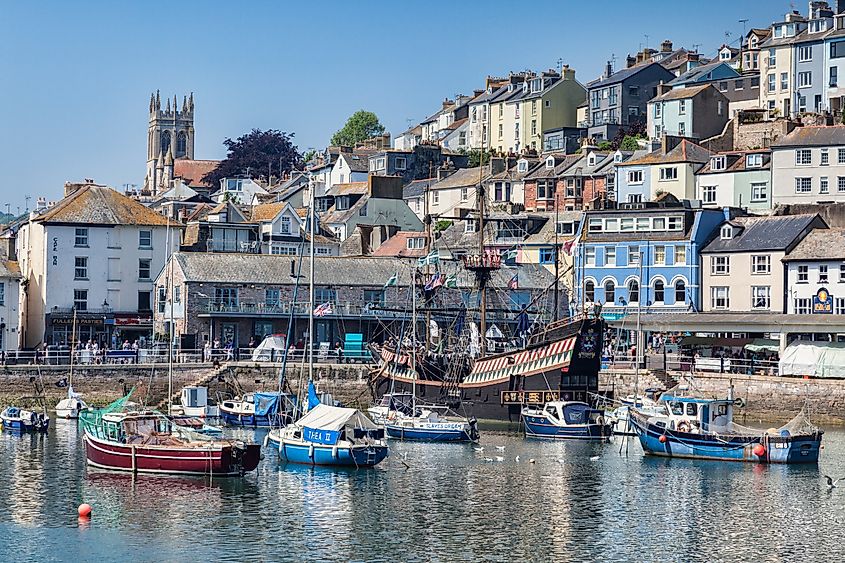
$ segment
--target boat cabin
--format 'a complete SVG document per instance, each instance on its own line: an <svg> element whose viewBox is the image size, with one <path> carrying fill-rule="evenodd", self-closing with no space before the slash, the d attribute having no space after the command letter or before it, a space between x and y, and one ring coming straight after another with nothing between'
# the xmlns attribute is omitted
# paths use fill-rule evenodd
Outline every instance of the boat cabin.
<svg viewBox="0 0 845 563"><path fill-rule="evenodd" d="M154 444L164 437L170 437L172 433L172 426L168 419L158 414L149 412L139 413L109 413L102 416L102 424L97 427L94 433L96 437L115 442L131 444Z"/></svg>
<svg viewBox="0 0 845 563"><path fill-rule="evenodd" d="M193 408L204 408L208 406L208 389L204 387L189 386L182 389L181 398L181 403L184 407Z"/></svg>
<svg viewBox="0 0 845 563"><path fill-rule="evenodd" d="M546 404L543 409L543 413L550 418L562 421L568 425L593 424L598 424L600 419L604 415L603 411L595 409L586 403L553 401Z"/></svg>
<svg viewBox="0 0 845 563"><path fill-rule="evenodd" d="M652 418L652 422L660 427L675 431L694 433L717 431L724 431L732 421L733 413L733 401L724 399L717 400L670 396L664 395L660 400L666 407L667 414Z"/></svg>

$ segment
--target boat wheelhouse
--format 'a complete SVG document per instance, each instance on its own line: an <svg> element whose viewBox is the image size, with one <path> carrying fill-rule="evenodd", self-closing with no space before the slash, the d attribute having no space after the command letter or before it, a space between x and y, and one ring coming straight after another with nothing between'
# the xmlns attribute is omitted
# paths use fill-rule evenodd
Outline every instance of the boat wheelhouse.
<svg viewBox="0 0 845 563"><path fill-rule="evenodd" d="M540 406L532 406L524 408L522 412L522 418L526 437L535 438L588 440L593 441L608 441L611 435L611 427L605 416L603 411L593 408L588 403L573 401L552 401Z"/></svg>
<svg viewBox="0 0 845 563"><path fill-rule="evenodd" d="M0 426L5 431L23 432L27 431L44 432L48 431L50 419L45 413L39 413L13 406L9 406L0 413Z"/></svg>
<svg viewBox="0 0 845 563"><path fill-rule="evenodd" d="M823 431L812 424L804 412L782 427L764 430L745 427L733 422L733 412L735 401L731 399L706 399L664 394L660 401L667 409L662 415L652 415L633 407L630 412L630 421L646 454L659 456L732 461L747 461L767 463L817 463L819 456Z"/></svg>

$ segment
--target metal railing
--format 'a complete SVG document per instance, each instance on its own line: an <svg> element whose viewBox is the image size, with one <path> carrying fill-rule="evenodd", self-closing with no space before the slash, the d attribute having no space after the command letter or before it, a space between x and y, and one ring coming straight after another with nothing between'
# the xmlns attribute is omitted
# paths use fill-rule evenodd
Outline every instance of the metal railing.
<svg viewBox="0 0 845 563"><path fill-rule="evenodd" d="M779 376L779 361L754 358L712 357L697 357L688 355L653 352L647 352L645 356L634 357L628 354L614 354L602 357L602 369L636 369L638 361L640 369L647 370L661 370L669 372L675 372L711 374L720 373L734 374Z"/></svg>
<svg viewBox="0 0 845 563"><path fill-rule="evenodd" d="M173 349L173 362L177 364L241 362L254 362L280 364L284 358L284 350L277 349L256 351L255 347L242 347L238 348L221 346L217 348ZM170 363L166 346L126 350L122 349L76 350L73 354L73 366L118 365L162 365ZM17 365L70 366L71 353L68 348L57 349L33 351L10 351L0 352L0 365ZM375 363L368 349L358 352L348 352L317 343L314 347L314 361L318 363ZM307 359L307 349L293 347L288 350L287 362L301 362Z"/></svg>
<svg viewBox="0 0 845 563"><path fill-rule="evenodd" d="M201 308L201 314L273 315L288 315L292 312L296 315L308 315L310 304L306 302L282 302L278 303L244 302L233 303L219 302L211 302ZM406 301L398 302L389 302L345 303L332 303L332 311L324 316L356 316L369 315L383 317L401 317L410 315L410 311L404 311L408 305Z"/></svg>
<svg viewBox="0 0 845 563"><path fill-rule="evenodd" d="M256 254L261 253L261 245L259 241L239 241L223 240L207 239L206 241L207 251L212 252L252 253Z"/></svg>

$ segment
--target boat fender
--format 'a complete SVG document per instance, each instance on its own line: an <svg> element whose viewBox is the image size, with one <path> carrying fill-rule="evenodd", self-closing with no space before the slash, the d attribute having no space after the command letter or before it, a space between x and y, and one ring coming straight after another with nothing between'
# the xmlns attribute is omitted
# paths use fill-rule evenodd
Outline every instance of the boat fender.
<svg viewBox="0 0 845 563"><path fill-rule="evenodd" d="M667 442L667 438L665 434L663 434L658 438L659 442L664 444Z"/></svg>
<svg viewBox="0 0 845 563"><path fill-rule="evenodd" d="M759 443L754 445L752 449L753 454L760 458L764 458L765 457L767 452L765 446L762 446L764 445Z"/></svg>
<svg viewBox="0 0 845 563"><path fill-rule="evenodd" d="M263 447L266 448L267 448L269 441L269 434L265 436L263 442Z"/></svg>
<svg viewBox="0 0 845 563"><path fill-rule="evenodd" d="M313 459L314 455L314 448L313 444L310 444L309 447L308 454L310 459Z"/></svg>
<svg viewBox="0 0 845 563"><path fill-rule="evenodd" d="M678 423L677 427L677 431L679 432L686 433L690 432L691 428L690 424L685 421L683 421Z"/></svg>
<svg viewBox="0 0 845 563"><path fill-rule="evenodd" d="M600 426L605 426L605 418L602 416L598 416L596 420L596 424Z"/></svg>
<svg viewBox="0 0 845 563"><path fill-rule="evenodd" d="M338 447L336 446L335 445L332 449L332 455L333 459L337 459L338 457Z"/></svg>

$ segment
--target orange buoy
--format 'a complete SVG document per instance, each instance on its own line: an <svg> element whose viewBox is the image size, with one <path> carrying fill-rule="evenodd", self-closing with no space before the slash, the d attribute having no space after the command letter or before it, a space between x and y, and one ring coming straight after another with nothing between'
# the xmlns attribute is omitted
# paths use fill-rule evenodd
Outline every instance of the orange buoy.
<svg viewBox="0 0 845 563"><path fill-rule="evenodd" d="M667 442L667 438L665 435L661 435L659 438L659 442L661 443L665 443Z"/></svg>
<svg viewBox="0 0 845 563"><path fill-rule="evenodd" d="M88 503L84 503L78 506L78 515L83 518L89 518L92 512L92 508Z"/></svg>
<svg viewBox="0 0 845 563"><path fill-rule="evenodd" d="M754 446L752 450L753 454L761 458L765 457L766 453L766 449L763 445L758 443Z"/></svg>

